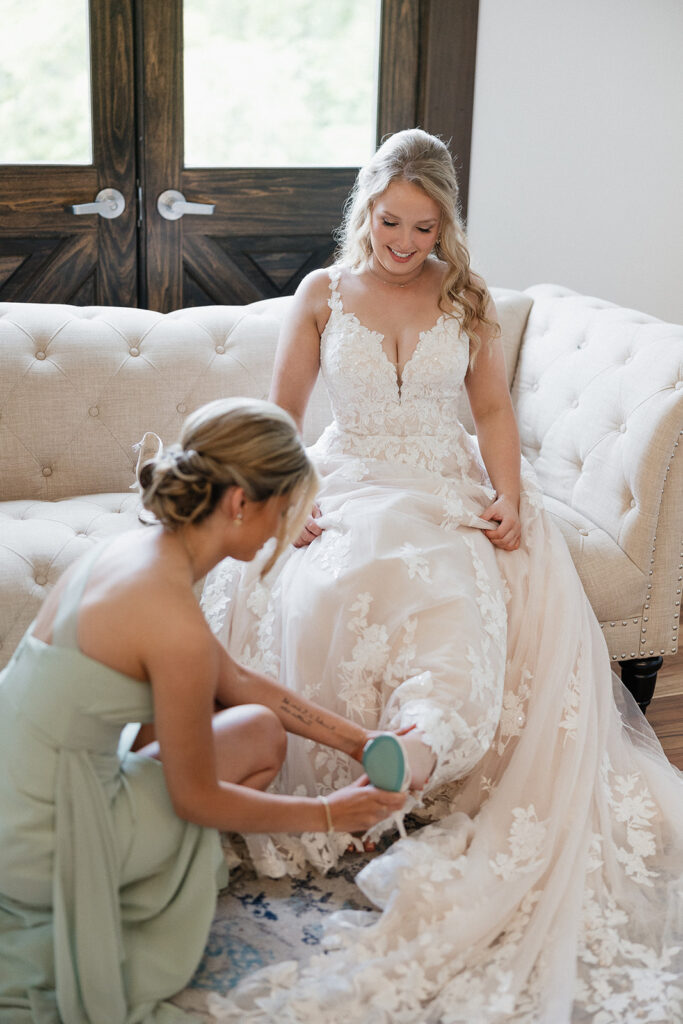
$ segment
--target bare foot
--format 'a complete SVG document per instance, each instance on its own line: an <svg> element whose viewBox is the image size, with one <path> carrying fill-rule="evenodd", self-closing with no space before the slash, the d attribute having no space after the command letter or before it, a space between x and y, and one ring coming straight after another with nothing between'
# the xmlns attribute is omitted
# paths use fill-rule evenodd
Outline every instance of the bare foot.
<svg viewBox="0 0 683 1024"><path fill-rule="evenodd" d="M412 731L400 737L406 752L411 774L410 789L422 789L430 778L436 765L436 756L430 747L425 743L422 732Z"/></svg>

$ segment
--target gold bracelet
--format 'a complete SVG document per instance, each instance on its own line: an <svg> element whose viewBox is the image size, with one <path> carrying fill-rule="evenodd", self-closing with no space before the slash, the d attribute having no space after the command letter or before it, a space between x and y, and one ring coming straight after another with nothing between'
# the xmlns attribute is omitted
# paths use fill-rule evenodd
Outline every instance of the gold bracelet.
<svg viewBox="0 0 683 1024"><path fill-rule="evenodd" d="M327 798L322 795L318 795L318 800L324 805L327 826L327 830L328 834L334 833L334 828L332 819L331 810Z"/></svg>

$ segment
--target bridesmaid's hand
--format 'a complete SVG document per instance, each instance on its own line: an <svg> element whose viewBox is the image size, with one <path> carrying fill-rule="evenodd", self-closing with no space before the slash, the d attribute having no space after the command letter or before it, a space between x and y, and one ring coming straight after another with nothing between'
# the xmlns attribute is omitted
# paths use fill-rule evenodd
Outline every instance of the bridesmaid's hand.
<svg viewBox="0 0 683 1024"><path fill-rule="evenodd" d="M521 524L517 505L504 495L500 495L492 505L482 514L481 518L494 524L493 528L484 532L493 545L501 549L511 551L519 548L521 539Z"/></svg>
<svg viewBox="0 0 683 1024"><path fill-rule="evenodd" d="M370 784L366 774L353 783L327 796L334 831L353 832L365 831L399 811L405 803L407 794L378 789Z"/></svg>
<svg viewBox="0 0 683 1024"><path fill-rule="evenodd" d="M321 511L317 504L314 503L311 514L308 518L302 531L297 540L293 542L293 546L297 548L306 546L322 534L323 529L314 521L321 516Z"/></svg>

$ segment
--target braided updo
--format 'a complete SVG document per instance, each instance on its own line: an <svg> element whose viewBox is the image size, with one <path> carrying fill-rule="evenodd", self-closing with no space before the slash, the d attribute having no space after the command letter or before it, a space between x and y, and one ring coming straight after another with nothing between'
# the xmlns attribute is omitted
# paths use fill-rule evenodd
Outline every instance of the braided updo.
<svg viewBox="0 0 683 1024"><path fill-rule="evenodd" d="M139 460L137 478L143 506L155 520L171 530L189 524L196 525L212 513L228 488L235 486L242 488L248 501L262 502L272 497L288 494L292 499L274 554L264 571L268 569L287 543L298 535L312 504L318 483L316 474L299 437L294 421L284 410L269 402L246 398L233 398L214 401L199 408L185 419L178 443L168 446L160 445L157 453Z"/></svg>

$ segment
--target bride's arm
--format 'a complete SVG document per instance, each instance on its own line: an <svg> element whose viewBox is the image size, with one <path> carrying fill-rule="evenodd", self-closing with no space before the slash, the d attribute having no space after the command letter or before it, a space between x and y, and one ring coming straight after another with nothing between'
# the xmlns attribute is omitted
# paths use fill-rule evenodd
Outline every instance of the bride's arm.
<svg viewBox="0 0 683 1024"><path fill-rule="evenodd" d="M290 311L283 322L278 343L269 398L291 414L302 434L305 411L319 371L320 361L320 338L330 312L327 302L329 295L329 276L326 270L318 270L308 275L299 285ZM322 534L322 529L315 521L321 512L315 504L300 536L295 542L296 547L306 546Z"/></svg>
<svg viewBox="0 0 683 1024"><path fill-rule="evenodd" d="M303 421L307 405L318 374L320 363L320 337L330 311L326 304L329 293L329 275L322 269L308 275L298 287L292 306L281 327L275 361L269 399L290 413L295 420L301 433L303 428Z"/></svg>
<svg viewBox="0 0 683 1024"><path fill-rule="evenodd" d="M492 337L492 328L480 329L482 344L473 367L467 372L466 385L482 457L490 479L497 493L496 501L487 509L482 518L500 523L495 529L485 532L493 544L506 550L513 550L519 547L521 532L519 517L520 475L520 445L518 431L508 387L503 350L499 339ZM495 308L491 300L487 312L487 318L496 322Z"/></svg>

